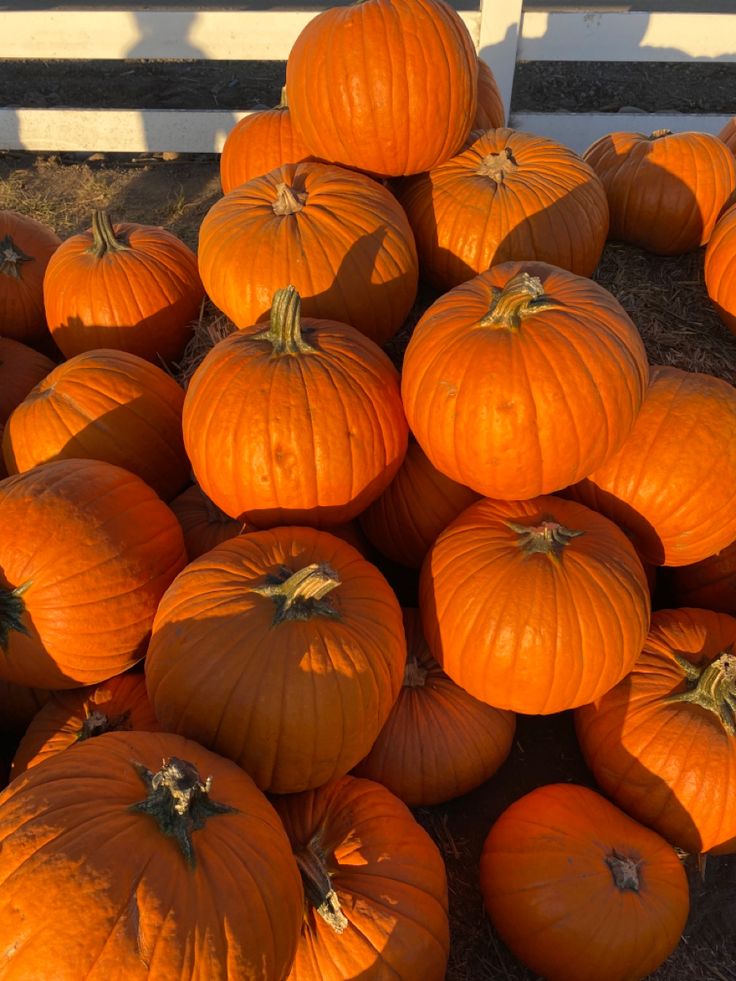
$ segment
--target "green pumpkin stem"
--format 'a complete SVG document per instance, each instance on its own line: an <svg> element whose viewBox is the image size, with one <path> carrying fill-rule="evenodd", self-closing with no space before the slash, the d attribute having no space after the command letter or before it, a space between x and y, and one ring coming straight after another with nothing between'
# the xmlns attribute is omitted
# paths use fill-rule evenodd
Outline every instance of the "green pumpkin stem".
<svg viewBox="0 0 736 981"><path fill-rule="evenodd" d="M524 318L544 311L560 308L561 304L546 295L541 279L523 272L513 277L503 288L491 287L492 298L488 313L480 322L480 326L502 328L513 330L519 329Z"/></svg>
<svg viewBox="0 0 736 981"><path fill-rule="evenodd" d="M202 782L196 767L187 761L172 757L163 761L161 770L154 773L142 764L132 760L133 765L147 788L148 796L144 800L130 806L131 811L146 814L154 818L163 834L175 839L187 863L192 869L196 865L191 833L204 827L206 820L213 816L236 812L235 808L210 800L211 777Z"/></svg>
<svg viewBox="0 0 736 981"><path fill-rule="evenodd" d="M506 177L514 173L518 168L518 164L513 156L512 150L508 147L504 147L502 151L488 154L482 158L478 167L475 172L476 175L487 177L499 184L503 183Z"/></svg>
<svg viewBox="0 0 736 981"><path fill-rule="evenodd" d="M689 687L685 691L671 695L665 700L669 703L685 702L694 704L716 715L724 728L729 735L736 735L736 655L732 644L711 661L697 666L680 654L675 653L674 658L683 670Z"/></svg>
<svg viewBox="0 0 736 981"><path fill-rule="evenodd" d="M88 251L92 252L97 258L101 258L109 252L124 251L130 251L130 246L121 238L116 237L110 217L103 209L97 209L93 212L92 223L92 231L93 241Z"/></svg>
<svg viewBox="0 0 736 981"><path fill-rule="evenodd" d="M0 648L7 654L9 642L10 632L15 631L28 637L32 636L23 622L23 617L26 609L23 594L33 585L30 580L13 589L0 588Z"/></svg>
<svg viewBox="0 0 736 981"><path fill-rule="evenodd" d="M303 338L301 326L301 301L299 293L294 286L290 285L284 288L277 290L273 297L270 315L270 325L268 329L257 335L259 339L269 341L273 347L274 354L296 355L314 351L316 349Z"/></svg>
<svg viewBox="0 0 736 981"><path fill-rule="evenodd" d="M277 625L288 620L308 620L315 616L322 616L335 619L339 617L339 613L326 596L341 583L338 575L329 565L313 563L295 572L284 567L278 576L270 577L264 586L254 587L253 591L272 600L276 607L272 624Z"/></svg>
<svg viewBox="0 0 736 981"><path fill-rule="evenodd" d="M548 555L559 560L565 548L572 539L585 533L582 531L569 529L563 526L549 516L543 516L539 524L535 525L526 525L509 521L505 522L508 528L518 534L519 538L518 543L520 549L527 555L539 553Z"/></svg>
<svg viewBox="0 0 736 981"><path fill-rule="evenodd" d="M76 737L77 742L96 737L107 732L127 730L131 729L129 709L119 715L110 717L100 710L95 709L88 713L81 727L78 731Z"/></svg>
<svg viewBox="0 0 736 981"><path fill-rule="evenodd" d="M272 207L274 213L278 216L287 216L295 214L302 210L307 200L307 193L296 191L284 182L280 182L276 188L277 195Z"/></svg>
<svg viewBox="0 0 736 981"><path fill-rule="evenodd" d="M342 933L348 925L348 921L341 908L338 896L332 887L330 874L326 866L326 857L321 847L319 836L315 835L305 847L294 853L303 883L306 902L315 909L318 915L338 934Z"/></svg>
<svg viewBox="0 0 736 981"><path fill-rule="evenodd" d="M33 261L33 257L25 254L15 243L10 235L7 235L0 240L0 273L14 279L21 279L21 266L23 262Z"/></svg>
<svg viewBox="0 0 736 981"><path fill-rule="evenodd" d="M620 891L630 891L639 892L640 884L639 868L641 863L629 857L620 854L614 849L604 860L612 875L614 883Z"/></svg>

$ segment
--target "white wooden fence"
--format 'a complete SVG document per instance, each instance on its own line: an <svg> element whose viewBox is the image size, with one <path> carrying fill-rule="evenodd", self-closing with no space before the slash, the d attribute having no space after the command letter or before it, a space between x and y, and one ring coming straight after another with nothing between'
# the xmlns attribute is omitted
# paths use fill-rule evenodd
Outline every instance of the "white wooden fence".
<svg viewBox="0 0 736 981"><path fill-rule="evenodd" d="M0 15L0 59L131 59L285 60L300 30L319 11L142 9L138 10L36 10L5 10ZM480 0L480 8L459 11L482 57L493 69L508 109L517 61L736 61L736 14L604 12L583 11L553 12L523 11L523 0ZM0 148L45 151L83 150L135 152L142 151L219 152L230 128L246 113L232 111L136 110L0 107ZM728 116L678 114L660 115L544 112L542 105L539 112L511 114L511 126L553 137L580 151L600 135L613 130L696 129L717 133Z"/></svg>

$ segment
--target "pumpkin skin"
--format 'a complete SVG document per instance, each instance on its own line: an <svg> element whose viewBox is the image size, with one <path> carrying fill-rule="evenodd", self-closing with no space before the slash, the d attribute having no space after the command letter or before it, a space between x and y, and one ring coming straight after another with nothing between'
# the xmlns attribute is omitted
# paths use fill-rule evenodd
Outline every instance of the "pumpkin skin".
<svg viewBox="0 0 736 981"><path fill-rule="evenodd" d="M291 288L279 291L274 299L270 328L235 332L214 346L191 378L186 394L183 416L184 443L198 484L219 508L232 517L245 516L252 524L266 528L277 524L330 525L350 521L384 490L396 473L406 452L408 430L401 401L397 373L389 359L374 343L346 324L299 317L299 295Z"/></svg>
<svg viewBox="0 0 736 981"><path fill-rule="evenodd" d="M86 460L63 460L44 464L24 474L6 478L0 485L0 677L16 683L41 688L65 689L95 683L121 673L142 657L157 605L164 591L186 562L182 531L170 510L140 478L108 463Z"/></svg>
<svg viewBox="0 0 736 981"><path fill-rule="evenodd" d="M226 541L189 565L174 581L159 605L145 665L148 692L162 728L187 735L240 764L263 790L284 794L310 789L347 772L365 756L384 723L401 687L406 650L400 606L384 577L351 546L332 535L309 528L292 527L256 532ZM307 576L300 589L294 585L294 573Z"/></svg>
<svg viewBox="0 0 736 981"><path fill-rule="evenodd" d="M673 849L660 836L638 824L594 791L570 784L555 784L537 788L508 807L491 828L481 855L480 880L485 907L502 940L522 962L549 981L634 981L650 974L675 949L689 912L687 876Z"/></svg>
<svg viewBox="0 0 736 981"><path fill-rule="evenodd" d="M47 334L43 294L43 283L47 264L61 241L52 229L35 219L8 210L0 210L0 332L4 338L9 338L26 343L31 343L42 339Z"/></svg>
<svg viewBox="0 0 736 981"><path fill-rule="evenodd" d="M725 125L718 135L718 136L735 155L736 153L736 116L733 116Z"/></svg>
<svg viewBox="0 0 736 981"><path fill-rule="evenodd" d="M604 185L610 209L610 239L638 246L660 255L678 255L691 251L708 242L720 212L736 187L736 160L720 140L711 134L691 132L681 133L659 130L649 135L617 132L601 137L583 155Z"/></svg>
<svg viewBox="0 0 736 981"><path fill-rule="evenodd" d="M45 977L52 962L56 981L84 981L104 977L148 981L207 978L216 981L281 981L287 977L297 942L303 901L299 875L282 826L271 805L238 767L190 741L168 733L115 732L79 745L73 752L59 754L15 780L0 797L0 937L6 956L6 975ZM153 815L134 809L147 795L146 785L134 764L160 772L162 759L192 763L201 779L194 806L207 815L190 830L192 857L187 861L179 838L163 833ZM211 790L203 795L207 778L211 778Z"/></svg>
<svg viewBox="0 0 736 981"><path fill-rule="evenodd" d="M515 730L515 718L512 713L499 710L479 701L457 686L442 670L432 656L423 637L418 610L406 608L403 612L407 643L407 658L403 685L389 717L367 757L352 771L354 775L379 782L411 807L435 805L460 796L479 786L494 774L510 753Z"/></svg>
<svg viewBox="0 0 736 981"><path fill-rule="evenodd" d="M430 0L365 0L361 5L324 10L304 27L291 49L286 68L286 82L294 127L314 156L385 177L395 177L423 172L449 158L461 147L471 127L477 104L478 57L470 35L457 13L446 4Z"/></svg>
<svg viewBox="0 0 736 981"><path fill-rule="evenodd" d="M496 265L513 260L535 260L559 266L581 276L589 277L599 262L608 230L608 207L603 186L593 170L577 154L555 141L502 127L480 133L471 145L434 169L402 183L398 194L414 233L423 277L437 289L445 291Z"/></svg>
<svg viewBox="0 0 736 981"><path fill-rule="evenodd" d="M268 319L274 291L292 283L301 295L304 316L334 320L351 325L381 345L401 327L414 301L417 292L418 268L414 239L405 214L393 195L384 187L364 175L318 162L287 164L238 187L214 204L204 217L199 234L199 267L205 290L215 305L241 329Z"/></svg>
<svg viewBox="0 0 736 981"><path fill-rule="evenodd" d="M679 607L695 607L736 616L736 540L717 553L693 564L668 569L665 580L675 605Z"/></svg>
<svg viewBox="0 0 736 981"><path fill-rule="evenodd" d="M423 564L419 587L419 602L424 633L430 650L450 678L475 697L497 707L530 714L549 714L589 702L616 684L632 668L647 635L650 618L648 585L642 565L628 539L611 521L573 502L550 496L527 501L502 502L485 499L471 506L439 536Z"/></svg>
<svg viewBox="0 0 736 981"><path fill-rule="evenodd" d="M23 472L47 461L72 458L102 460L135 473L167 501L176 495L188 481L190 467L184 449L181 425L184 392L174 379L160 368L129 352L103 349L78 355L55 368L42 380L16 409L7 424L3 440L3 453L9 473Z"/></svg>
<svg viewBox="0 0 736 981"><path fill-rule="evenodd" d="M478 99L476 113L471 130L486 130L499 128L505 126L505 115L502 97L492 70L486 62L479 58L478 63Z"/></svg>
<svg viewBox="0 0 736 981"><path fill-rule="evenodd" d="M726 382L713 376L666 366L653 366L649 387L633 429L622 446L587 477L565 492L573 498L602 513L625 529L643 560L655 565L679 566L701 561L736 540L736 441L732 438L736 427L736 390Z"/></svg>
<svg viewBox="0 0 736 981"><path fill-rule="evenodd" d="M346 776L313 791L277 799L273 802L284 824L305 884L305 903L301 937L289 981L343 981L347 979L422 978L428 981L444 980L449 951L446 871L436 845L403 803L383 787L372 781ZM331 891L333 915L323 919L316 908Z"/></svg>
<svg viewBox="0 0 736 981"><path fill-rule="evenodd" d="M577 710L575 718L578 739L586 761L603 791L632 817L655 830L673 844L692 853L736 853L736 654L732 651L736 640L736 618L702 609L656 610L645 646L630 675L595 702Z"/></svg>
<svg viewBox="0 0 736 981"><path fill-rule="evenodd" d="M716 225L705 252L704 269L706 288L719 316L723 322L732 332L736 334L736 204L725 212Z"/></svg>
<svg viewBox="0 0 736 981"><path fill-rule="evenodd" d="M21 403L35 385L39 383L55 366L53 362L43 354L21 343L6 337L0 337L0 425L5 423L16 406Z"/></svg>
<svg viewBox="0 0 736 981"><path fill-rule="evenodd" d="M432 464L446 476L482 494L501 499L525 499L559 490L603 463L626 439L635 421L647 386L648 368L642 339L625 311L610 293L591 281L544 263L502 263L439 298L421 317L407 346L402 373L402 398L410 428Z"/></svg>
<svg viewBox="0 0 736 981"><path fill-rule="evenodd" d="M231 518L218 508L204 493L199 486L195 484L176 497L170 505L182 528L187 552L188 560L191 561L209 551L217 545L247 531L254 530L247 523Z"/></svg>
<svg viewBox="0 0 736 981"><path fill-rule="evenodd" d="M127 351L157 364L179 359L193 331L192 323L198 315L203 295L195 254L173 234L162 228L128 222L112 224L105 212L95 211L91 230L69 237L55 253L47 269L43 288L47 322L55 342L67 358L95 349L110 348Z"/></svg>

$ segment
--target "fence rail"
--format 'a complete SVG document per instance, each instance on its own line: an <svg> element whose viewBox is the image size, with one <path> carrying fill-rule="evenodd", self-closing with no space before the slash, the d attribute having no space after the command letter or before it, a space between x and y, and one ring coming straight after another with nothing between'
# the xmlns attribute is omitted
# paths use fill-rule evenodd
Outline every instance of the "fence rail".
<svg viewBox="0 0 736 981"><path fill-rule="evenodd" d="M122 59L286 60L295 38L317 11L251 10L19 10L2 12L0 59ZM481 56L493 68L508 111L516 61L736 61L736 14L563 11L523 11L523 0L482 0L480 8L459 11ZM229 129L247 112L208 110L138 110L0 107L0 148L46 150L219 152ZM614 129L699 129L717 133L728 116L695 114L512 113L509 123L517 128L549 135L581 151L595 138Z"/></svg>

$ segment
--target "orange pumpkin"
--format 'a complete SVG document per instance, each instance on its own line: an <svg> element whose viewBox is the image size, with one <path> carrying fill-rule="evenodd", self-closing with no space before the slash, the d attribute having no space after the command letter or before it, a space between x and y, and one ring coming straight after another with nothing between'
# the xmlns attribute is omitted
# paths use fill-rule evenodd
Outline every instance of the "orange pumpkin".
<svg viewBox="0 0 736 981"><path fill-rule="evenodd" d="M476 113L471 130L481 130L496 129L505 126L505 115L502 97L492 70L485 60L479 58L478 65L478 100Z"/></svg>
<svg viewBox="0 0 736 981"><path fill-rule="evenodd" d="M736 154L736 116L733 116L724 126L718 135L719 137L734 154Z"/></svg>
<svg viewBox="0 0 736 981"><path fill-rule="evenodd" d="M650 632L642 653L628 677L593 703L577 710L576 729L585 759L604 792L626 812L688 852L735 853L736 847L736 618L696 608L655 611Z"/></svg>
<svg viewBox="0 0 736 981"><path fill-rule="evenodd" d="M522 962L549 981L621 981L645 978L676 948L689 911L687 877L674 850L660 836L638 824L594 791L570 784L555 784L537 788L508 807L490 830L481 854L480 881L485 907L502 940Z"/></svg>
<svg viewBox="0 0 736 981"><path fill-rule="evenodd" d="M720 551L698 562L666 570L665 586L670 590L675 605L681 607L694 607L729 614L736 617L736 540Z"/></svg>
<svg viewBox="0 0 736 981"><path fill-rule="evenodd" d="M472 695L496 707L529 714L557 712L589 702L613 686L631 669L646 639L650 617L650 601L645 572L628 539L612 522L578 504L551 496L527 501L504 502L485 499L471 506L440 535L425 559L418 590L424 633L431 652L451 679Z"/></svg>
<svg viewBox="0 0 736 981"><path fill-rule="evenodd" d="M47 334L43 294L43 281L48 262L60 243L60 239L52 229L35 219L10 211L0 211L0 335L26 343L40 340Z"/></svg>
<svg viewBox="0 0 736 981"><path fill-rule="evenodd" d="M736 334L736 204L726 211L718 221L705 251L704 270L706 288L719 316L723 322L732 332Z"/></svg>
<svg viewBox="0 0 736 981"><path fill-rule="evenodd" d="M184 392L174 379L160 368L133 354L115 350L95 350L77 356L58 366L45 377L16 409L7 423L3 440L3 453L9 473L23 472L50 460L78 458L104 460L137 474L165 500L171 499L189 480L189 464L184 449L181 427Z"/></svg>
<svg viewBox="0 0 736 981"><path fill-rule="evenodd" d="M218 508L207 496L199 486L195 484L176 497L170 504L171 509L177 518L182 528L189 561L199 557L219 544L244 532L253 529L244 522L231 518Z"/></svg>
<svg viewBox="0 0 736 981"><path fill-rule="evenodd" d="M447 884L444 864L436 845L400 800L372 781L347 776L307 793L279 798L274 803L287 831L303 880L305 900L301 937L288 981L344 981L348 978L444 980L449 950L449 928L447 914Z"/></svg>
<svg viewBox="0 0 736 981"><path fill-rule="evenodd" d="M148 691L162 727L186 735L238 762L262 788L280 794L312 788L345 773L365 756L381 728L400 689L406 647L399 604L382 575L353 548L332 535L309 528L290 527L256 532L226 541L189 565L168 589L159 607L145 664Z"/></svg>
<svg viewBox="0 0 736 981"><path fill-rule="evenodd" d="M419 320L406 350L402 375L402 396L409 426L432 464L448 477L485 495L502 499L525 499L560 489L590 473L621 446L634 424L647 385L648 367L642 339L631 320L612 295L592 281L543 263L505 263L484 273L439 298Z"/></svg>
<svg viewBox="0 0 736 981"><path fill-rule="evenodd" d="M53 362L43 354L17 341L0 336L0 425L5 423L14 409L26 397L33 387L43 379L55 367Z"/></svg>
<svg viewBox="0 0 736 981"><path fill-rule="evenodd" d="M680 255L708 242L721 209L736 189L736 160L720 140L711 134L692 132L673 133L668 130L658 130L649 135L618 132L604 136L590 146L583 156L604 184L610 210L610 238L643 248L660 255Z"/></svg>
<svg viewBox="0 0 736 981"><path fill-rule="evenodd" d="M290 283L301 293L304 315L348 323L380 344L395 334L404 321L416 297L418 271L415 244L406 216L392 193L366 176L321 163L288 164L238 187L212 206L201 223L199 241L199 267L204 287L215 305L242 329L268 318L274 292Z"/></svg>

